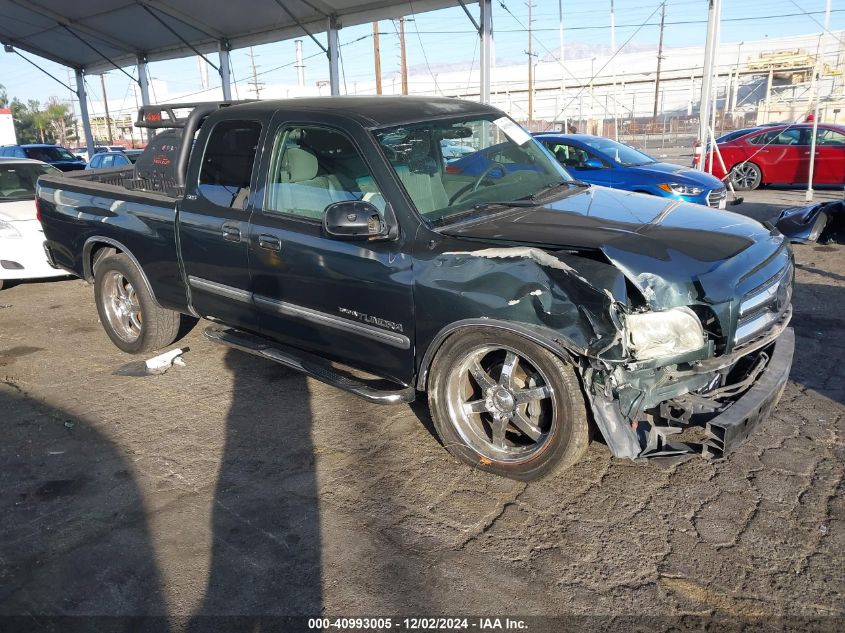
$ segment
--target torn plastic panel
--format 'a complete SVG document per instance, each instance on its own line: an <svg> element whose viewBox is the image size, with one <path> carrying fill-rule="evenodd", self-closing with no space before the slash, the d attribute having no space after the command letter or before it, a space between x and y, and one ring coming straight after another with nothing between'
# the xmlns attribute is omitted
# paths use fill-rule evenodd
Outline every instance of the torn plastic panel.
<svg viewBox="0 0 845 633"><path fill-rule="evenodd" d="M792 241L801 243L816 242L824 244L830 242L845 243L845 201L841 200L816 204L805 207L791 207L782 211L775 225L777 229Z"/></svg>

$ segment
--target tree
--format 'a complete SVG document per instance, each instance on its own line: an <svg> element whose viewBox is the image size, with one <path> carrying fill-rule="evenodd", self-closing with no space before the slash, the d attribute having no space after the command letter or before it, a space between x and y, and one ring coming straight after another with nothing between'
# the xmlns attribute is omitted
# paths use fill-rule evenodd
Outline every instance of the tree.
<svg viewBox="0 0 845 633"><path fill-rule="evenodd" d="M17 98L13 98L10 104L17 138L19 143L23 144L37 142L37 130L34 125L31 114L27 105L22 102Z"/></svg>
<svg viewBox="0 0 845 633"><path fill-rule="evenodd" d="M9 107L8 96L5 87L0 83L0 108L5 108Z"/></svg>
<svg viewBox="0 0 845 633"><path fill-rule="evenodd" d="M44 111L53 138L59 145L66 146L71 138L75 139L75 134L73 134L73 119L69 111L67 104L60 102L56 96L49 98Z"/></svg>

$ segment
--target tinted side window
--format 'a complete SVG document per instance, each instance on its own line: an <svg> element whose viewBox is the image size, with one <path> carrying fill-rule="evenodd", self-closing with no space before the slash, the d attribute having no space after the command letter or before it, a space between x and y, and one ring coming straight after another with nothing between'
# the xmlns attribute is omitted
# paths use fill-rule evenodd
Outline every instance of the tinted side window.
<svg viewBox="0 0 845 633"><path fill-rule="evenodd" d="M775 130L764 133L753 138L749 142L759 145L801 145L806 144L806 140L802 140L803 132L801 129L792 128L783 130Z"/></svg>
<svg viewBox="0 0 845 633"><path fill-rule="evenodd" d="M828 129L817 129L817 145L836 146L845 146L845 134L836 130Z"/></svg>
<svg viewBox="0 0 845 633"><path fill-rule="evenodd" d="M96 155L91 159L90 163L90 167L93 169L101 167L102 157L98 155Z"/></svg>
<svg viewBox="0 0 845 633"><path fill-rule="evenodd" d="M22 148L15 148L13 155L14 157L19 158L27 158L26 154Z"/></svg>
<svg viewBox="0 0 845 633"><path fill-rule="evenodd" d="M247 201L251 177L261 130L260 122L232 120L217 123L209 136L204 155L199 180L198 191L203 197L220 206L243 208Z"/></svg>

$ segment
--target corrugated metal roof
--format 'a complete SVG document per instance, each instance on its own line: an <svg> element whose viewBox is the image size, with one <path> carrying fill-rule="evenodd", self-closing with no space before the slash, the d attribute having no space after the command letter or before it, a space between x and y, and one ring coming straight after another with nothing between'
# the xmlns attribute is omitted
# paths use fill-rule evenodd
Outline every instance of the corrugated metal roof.
<svg viewBox="0 0 845 633"><path fill-rule="evenodd" d="M109 60L120 66L134 65L138 54L145 54L149 62L177 58L195 54L182 38L204 54L218 51L219 40L227 40L232 49L306 36L300 24L313 33L321 33L327 30L329 16L335 14L342 27L457 5L458 0L270 0L86 0L80 3L60 0L0 0L0 42L74 68L81 68L89 72L101 72L114 67ZM165 25L149 13L154 13Z"/></svg>

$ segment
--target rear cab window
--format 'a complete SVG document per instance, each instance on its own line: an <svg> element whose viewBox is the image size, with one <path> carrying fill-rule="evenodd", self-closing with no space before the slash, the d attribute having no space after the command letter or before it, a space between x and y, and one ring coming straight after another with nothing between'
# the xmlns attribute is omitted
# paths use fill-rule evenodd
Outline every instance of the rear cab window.
<svg viewBox="0 0 845 633"><path fill-rule="evenodd" d="M244 209L250 192L250 184L262 128L261 123L253 120L224 120L217 123L208 137L199 176L198 189L199 195L217 206Z"/></svg>

